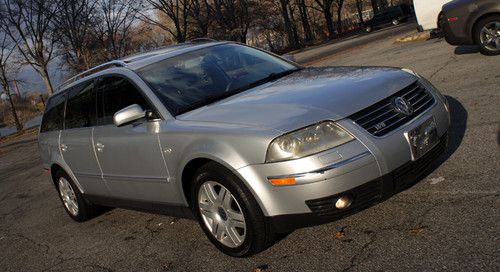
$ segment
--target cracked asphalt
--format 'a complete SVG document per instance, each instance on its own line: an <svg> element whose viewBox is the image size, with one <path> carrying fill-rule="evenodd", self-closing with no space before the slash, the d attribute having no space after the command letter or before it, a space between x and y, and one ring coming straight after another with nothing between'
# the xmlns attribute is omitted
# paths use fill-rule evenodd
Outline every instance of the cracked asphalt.
<svg viewBox="0 0 500 272"><path fill-rule="evenodd" d="M434 166L434 170L414 186L377 205L344 219L324 225L297 230L281 240L264 252L251 258L239 259L225 256L212 246L194 221L119 209L113 209L85 223L75 223L66 215L55 191L42 169L35 140L0 147L0 271L257 271L387 271L500 271L499 181L500 177L500 57L486 57L474 52L473 48L453 48L440 39L413 43L393 44L394 38L389 38L346 50L318 61L313 65L383 65L408 67L429 78L450 100L452 114L451 141L445 155Z"/></svg>

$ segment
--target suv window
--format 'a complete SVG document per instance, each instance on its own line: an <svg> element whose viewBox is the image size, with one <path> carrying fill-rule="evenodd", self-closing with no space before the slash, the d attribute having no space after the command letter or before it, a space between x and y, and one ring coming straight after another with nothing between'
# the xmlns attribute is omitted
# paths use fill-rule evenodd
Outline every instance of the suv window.
<svg viewBox="0 0 500 272"><path fill-rule="evenodd" d="M46 108L43 117L40 130L42 132L47 132L57 130L62 130L63 128L64 115L64 111L66 95L64 94L60 94L50 98L47 102Z"/></svg>
<svg viewBox="0 0 500 272"><path fill-rule="evenodd" d="M69 90L68 95L68 99L66 108L65 121L65 129L87 127L95 125L96 121L96 112L95 99L94 82L90 81L79 85Z"/></svg>
<svg viewBox="0 0 500 272"><path fill-rule="evenodd" d="M139 104L144 110L151 109L140 91L128 80L119 76L109 76L101 79L97 87L97 125L104 125L113 124L113 117L116 112L124 108L133 104Z"/></svg>

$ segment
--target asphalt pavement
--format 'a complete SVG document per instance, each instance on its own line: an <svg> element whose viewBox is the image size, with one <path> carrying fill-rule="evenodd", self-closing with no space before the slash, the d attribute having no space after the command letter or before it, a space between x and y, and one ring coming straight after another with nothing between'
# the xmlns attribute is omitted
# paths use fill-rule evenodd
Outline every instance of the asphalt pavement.
<svg viewBox="0 0 500 272"><path fill-rule="evenodd" d="M377 205L342 220L319 226L297 230L256 256L241 259L225 256L212 246L194 221L119 209L113 209L85 223L75 223L65 213L55 190L42 169L36 142L26 141L0 148L0 271L278 271L500 271L499 239L500 235L499 191L500 133L500 57L486 57L469 49L451 47L442 40L395 44L392 36L356 46L348 46L315 59L314 65L377 65L407 67L425 76L449 98L452 115L452 125L450 129L450 145L441 160L434 165L434 170L414 186Z"/></svg>

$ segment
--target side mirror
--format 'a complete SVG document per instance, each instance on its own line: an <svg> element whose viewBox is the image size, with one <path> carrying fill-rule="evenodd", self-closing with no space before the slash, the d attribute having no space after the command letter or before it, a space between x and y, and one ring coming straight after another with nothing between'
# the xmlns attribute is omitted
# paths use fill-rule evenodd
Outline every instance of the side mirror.
<svg viewBox="0 0 500 272"><path fill-rule="evenodd" d="M132 122L145 117L146 116L146 112L137 104L133 104L120 110L114 114L113 120L115 125L117 126L121 126L128 123Z"/></svg>
<svg viewBox="0 0 500 272"><path fill-rule="evenodd" d="M292 62L296 62L295 56L290 54L285 54L287 55L282 55L283 58L287 60Z"/></svg>

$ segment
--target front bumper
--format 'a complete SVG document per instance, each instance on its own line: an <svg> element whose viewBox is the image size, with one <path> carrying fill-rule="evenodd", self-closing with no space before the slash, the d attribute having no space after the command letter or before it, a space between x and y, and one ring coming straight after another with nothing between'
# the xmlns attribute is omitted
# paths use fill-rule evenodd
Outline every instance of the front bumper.
<svg viewBox="0 0 500 272"><path fill-rule="evenodd" d="M356 139L339 147L311 156L291 161L251 165L238 169L237 173L250 190L256 199L265 216L270 217L275 222L279 218L302 217L306 214L315 217L310 201L319 199L328 198L344 193L379 179L386 180L388 176L409 163L413 162L410 147L404 133L416 127L429 118L434 118L437 128L438 137L443 137L447 132L450 122L449 114L444 104L435 96L435 103L429 109L397 129L381 137L375 137L349 119L339 120L338 124L353 134ZM296 185L284 186L274 186L267 180L271 177L290 176L298 177ZM310 225L315 220L311 220Z"/></svg>
<svg viewBox="0 0 500 272"><path fill-rule="evenodd" d="M275 230L282 233L290 231L298 228L316 225L334 221L369 207L409 187L419 180L425 174L431 164L445 151L448 141L448 136L446 134L441 137L439 144L418 160L406 163L392 172L349 190L341 193L321 198L309 200L305 201L312 212L300 214L295 214L272 216L268 218ZM349 195L353 200L352 204L346 209L340 210L335 207L336 200L343 195Z"/></svg>

